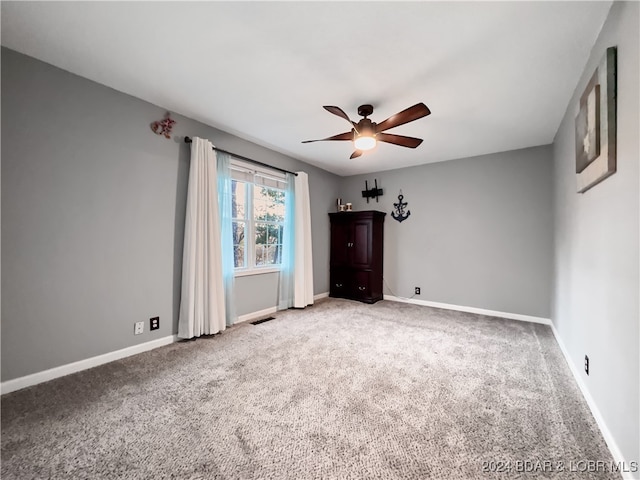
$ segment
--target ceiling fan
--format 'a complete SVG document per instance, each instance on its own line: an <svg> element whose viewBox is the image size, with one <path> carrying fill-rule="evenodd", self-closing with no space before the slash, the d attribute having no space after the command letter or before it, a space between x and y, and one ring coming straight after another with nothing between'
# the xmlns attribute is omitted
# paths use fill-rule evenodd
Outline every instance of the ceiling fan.
<svg viewBox="0 0 640 480"><path fill-rule="evenodd" d="M323 106L327 111L348 121L352 127L350 131L322 139L302 141L302 143L309 143L319 141L353 141L355 150L350 157L351 159L361 156L363 152L374 148L379 141L411 148L415 148L422 143L422 139L386 133L382 133L397 126L402 125L429 115L432 111L423 103L419 103L390 117L378 124L367 118L373 113L373 106L368 104L358 107L358 114L363 117L359 122L353 122L343 110L336 106Z"/></svg>

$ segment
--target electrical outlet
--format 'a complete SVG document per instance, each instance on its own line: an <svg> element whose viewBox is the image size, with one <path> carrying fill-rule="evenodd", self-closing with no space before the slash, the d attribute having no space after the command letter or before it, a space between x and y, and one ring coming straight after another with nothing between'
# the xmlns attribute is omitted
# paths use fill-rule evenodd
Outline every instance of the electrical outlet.
<svg viewBox="0 0 640 480"><path fill-rule="evenodd" d="M419 295L421 294L421 290L420 287L415 287L415 295Z"/></svg>
<svg viewBox="0 0 640 480"><path fill-rule="evenodd" d="M589 357L586 355L585 354L584 366L586 374L589 375Z"/></svg>
<svg viewBox="0 0 640 480"><path fill-rule="evenodd" d="M159 329L159 317L152 317L154 318L150 318L150 330L155 330Z"/></svg>
<svg viewBox="0 0 640 480"><path fill-rule="evenodd" d="M144 322L136 322L134 326L134 335L138 335L143 333L144 331Z"/></svg>

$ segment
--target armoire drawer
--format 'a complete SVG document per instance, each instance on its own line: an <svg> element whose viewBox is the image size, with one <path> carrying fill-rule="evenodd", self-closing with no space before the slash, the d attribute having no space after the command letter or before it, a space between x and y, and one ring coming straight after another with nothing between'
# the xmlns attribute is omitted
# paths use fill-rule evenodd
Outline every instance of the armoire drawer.
<svg viewBox="0 0 640 480"><path fill-rule="evenodd" d="M334 297L349 298L351 295L351 276L349 271L338 269L332 269L330 276L330 296Z"/></svg>
<svg viewBox="0 0 640 480"><path fill-rule="evenodd" d="M371 298L371 271L365 271L357 270L352 273L352 294L354 298L359 299L365 300Z"/></svg>

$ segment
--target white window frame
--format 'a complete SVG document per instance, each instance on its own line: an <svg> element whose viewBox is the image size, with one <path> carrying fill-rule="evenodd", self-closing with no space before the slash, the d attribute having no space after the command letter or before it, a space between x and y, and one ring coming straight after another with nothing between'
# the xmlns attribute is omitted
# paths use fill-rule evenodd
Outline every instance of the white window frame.
<svg viewBox="0 0 640 480"><path fill-rule="evenodd" d="M235 159L231 160L231 175L233 179L246 184L245 193L245 205L246 209L244 221L245 227L244 235L245 261L245 267L235 267L235 277L281 272L281 265L259 266L255 265L255 229L254 190L255 186L285 190L286 186L286 178L284 173L270 169L256 166L250 163Z"/></svg>

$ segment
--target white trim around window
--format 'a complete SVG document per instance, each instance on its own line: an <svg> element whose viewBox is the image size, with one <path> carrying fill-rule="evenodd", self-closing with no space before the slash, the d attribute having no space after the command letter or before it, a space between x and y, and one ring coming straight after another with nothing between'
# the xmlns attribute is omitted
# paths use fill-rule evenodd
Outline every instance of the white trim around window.
<svg viewBox="0 0 640 480"><path fill-rule="evenodd" d="M236 277L242 277L246 276L266 274L275 273L279 273L282 268L276 267L256 267L252 269L236 269L234 275Z"/></svg>

